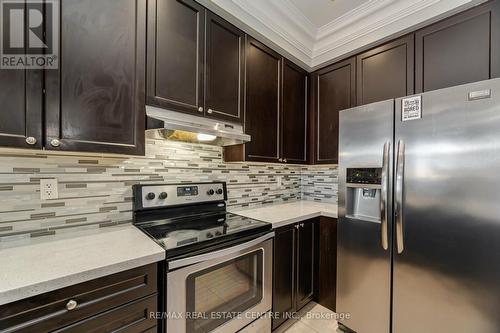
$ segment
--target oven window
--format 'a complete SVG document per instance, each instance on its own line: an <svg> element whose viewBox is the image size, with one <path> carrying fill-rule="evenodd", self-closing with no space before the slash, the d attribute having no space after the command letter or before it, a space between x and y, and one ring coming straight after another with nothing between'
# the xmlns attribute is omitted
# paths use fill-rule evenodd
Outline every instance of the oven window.
<svg viewBox="0 0 500 333"><path fill-rule="evenodd" d="M186 321L188 333L195 332L209 332L247 310L260 303L263 297L263 249L259 250L192 274L187 277L187 316Z"/></svg>

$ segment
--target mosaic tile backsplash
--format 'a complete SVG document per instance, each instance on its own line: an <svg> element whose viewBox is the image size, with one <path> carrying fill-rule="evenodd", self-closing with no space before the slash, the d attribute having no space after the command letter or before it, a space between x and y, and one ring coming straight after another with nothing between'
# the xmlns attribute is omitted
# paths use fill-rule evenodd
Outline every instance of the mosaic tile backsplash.
<svg viewBox="0 0 500 333"><path fill-rule="evenodd" d="M136 157L84 154L67 154L17 150L0 151L0 241L7 241L116 225L132 222L132 185L138 183L169 183L211 181L226 181L228 186L228 205L242 208L301 199L336 203L337 199L337 166L302 166L256 163L223 163L221 147L159 140L147 140L145 157ZM59 200L40 200L40 178L58 178Z"/></svg>

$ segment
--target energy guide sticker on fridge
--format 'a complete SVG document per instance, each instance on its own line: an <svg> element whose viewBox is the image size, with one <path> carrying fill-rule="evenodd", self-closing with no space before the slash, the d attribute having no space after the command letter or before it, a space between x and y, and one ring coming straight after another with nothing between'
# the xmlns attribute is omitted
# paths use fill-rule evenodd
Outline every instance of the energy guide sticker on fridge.
<svg viewBox="0 0 500 333"><path fill-rule="evenodd" d="M411 97L402 99L402 121L407 121L412 120L421 119L421 96L415 96Z"/></svg>

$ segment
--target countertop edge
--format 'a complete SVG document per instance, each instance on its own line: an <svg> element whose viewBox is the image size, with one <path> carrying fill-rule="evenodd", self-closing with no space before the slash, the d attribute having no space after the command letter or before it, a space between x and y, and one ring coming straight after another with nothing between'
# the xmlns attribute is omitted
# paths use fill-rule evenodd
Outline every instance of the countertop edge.
<svg viewBox="0 0 500 333"><path fill-rule="evenodd" d="M73 274L50 280L9 290L4 292L0 292L0 305L3 305L42 294L99 278L142 266L158 262L165 259L165 251L158 252L145 256L124 261Z"/></svg>

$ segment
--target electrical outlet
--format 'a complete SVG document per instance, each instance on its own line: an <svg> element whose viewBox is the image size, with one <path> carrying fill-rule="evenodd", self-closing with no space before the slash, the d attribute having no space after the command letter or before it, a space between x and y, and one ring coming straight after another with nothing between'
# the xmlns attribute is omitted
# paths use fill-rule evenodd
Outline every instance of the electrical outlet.
<svg viewBox="0 0 500 333"><path fill-rule="evenodd" d="M57 178L53 178L49 179L40 179L40 188L41 200L45 200L58 199L58 182Z"/></svg>

